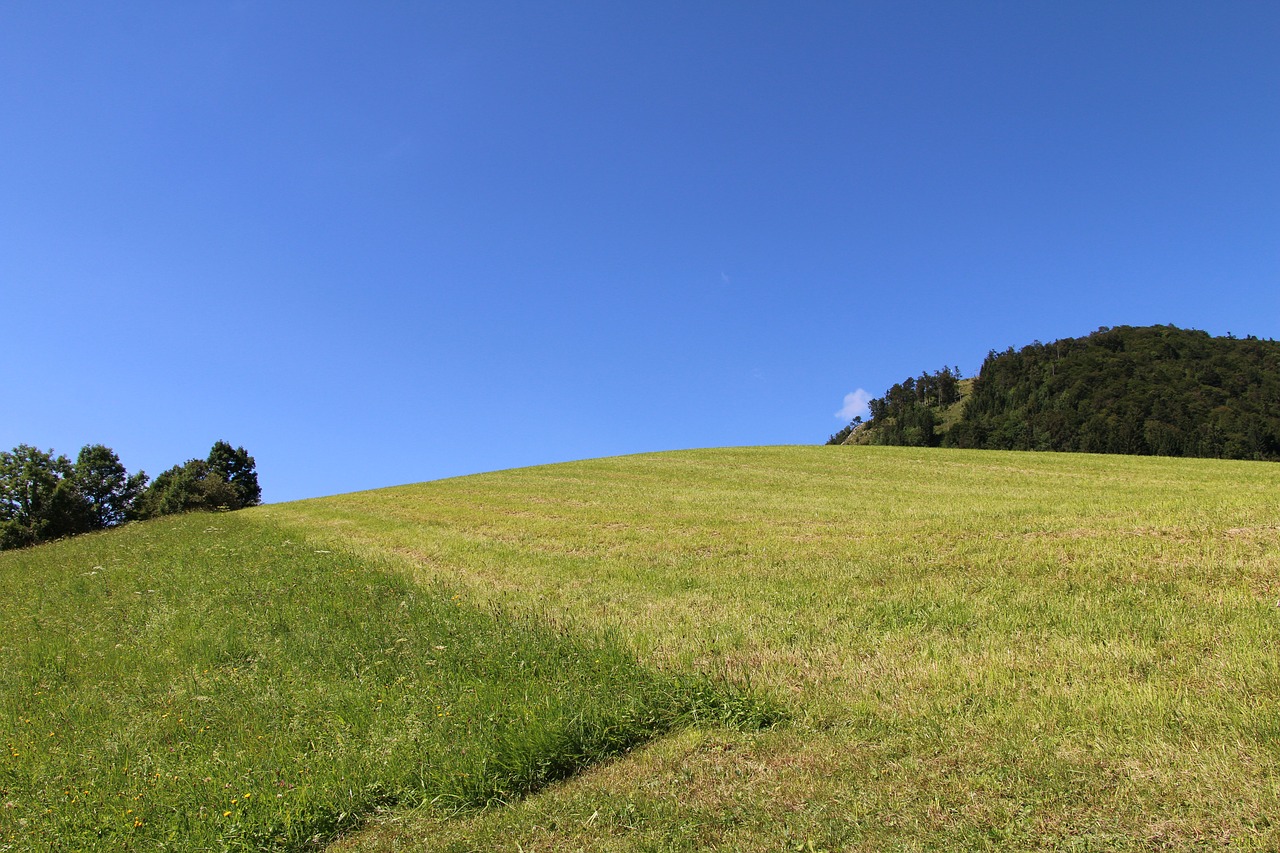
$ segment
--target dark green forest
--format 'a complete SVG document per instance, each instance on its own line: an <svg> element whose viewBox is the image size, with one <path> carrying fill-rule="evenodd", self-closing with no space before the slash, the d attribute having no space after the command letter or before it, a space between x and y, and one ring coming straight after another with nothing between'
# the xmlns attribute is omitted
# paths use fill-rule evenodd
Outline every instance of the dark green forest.
<svg viewBox="0 0 1280 853"><path fill-rule="evenodd" d="M1130 327L1101 328L1090 335L989 353L976 377L965 381L953 367L903 381L869 404L871 419L852 423L827 442L1206 457L1280 461L1280 342L1255 338L1213 337L1205 332L1168 326Z"/></svg>

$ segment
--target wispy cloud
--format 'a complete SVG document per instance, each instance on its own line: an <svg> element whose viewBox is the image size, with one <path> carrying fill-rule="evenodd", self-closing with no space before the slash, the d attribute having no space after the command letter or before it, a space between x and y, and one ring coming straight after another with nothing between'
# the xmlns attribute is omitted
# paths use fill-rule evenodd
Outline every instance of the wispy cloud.
<svg viewBox="0 0 1280 853"><path fill-rule="evenodd" d="M866 418L870 413L867 403L872 399L872 395L861 387L853 392L845 395L842 408L834 416L848 422L858 416Z"/></svg>

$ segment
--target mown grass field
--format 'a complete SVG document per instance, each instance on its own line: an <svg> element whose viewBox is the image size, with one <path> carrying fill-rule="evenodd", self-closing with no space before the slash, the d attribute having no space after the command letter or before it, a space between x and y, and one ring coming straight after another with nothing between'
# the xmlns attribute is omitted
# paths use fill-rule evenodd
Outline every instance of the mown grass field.
<svg viewBox="0 0 1280 853"><path fill-rule="evenodd" d="M610 850L1277 849L1280 840L1280 467L1257 463L866 447L804 447L684 451L524 469L143 526L0 558L4 716L13 759L0 765L0 838L20 846L37 823L54 837L80 828L51 818L92 787L61 784L116 743L160 766L104 761L93 808L129 831L129 797L149 803L151 777L194 788L140 821L181 839L193 814L220 826L244 805L302 789L317 805L304 816L263 820L277 834L292 821L316 820L326 838L334 815L378 815L338 845L341 850ZM546 716L549 732L573 731L590 748L551 746L468 795L451 786L476 766L448 762L525 741L533 724L520 714L544 695L585 703ZM448 694L469 703L468 688L499 697L435 739L422 698ZM398 640L439 635L457 612L477 621L471 645ZM761 720L751 696L768 696L786 711L778 725L723 727L715 719ZM289 590L317 590L280 631L270 612ZM313 639L286 645L322 601L337 609ZM243 737L221 742L236 715L259 706L271 707ZM109 621L123 597L166 604L122 623ZM128 683L173 647L175 664L151 686ZM536 793L501 807L458 810L452 804L481 802L528 788ZM186 632L165 610L220 615ZM590 732L613 731L615 719L631 727L629 737L595 747ZM334 727L366 739L331 757ZM490 731L492 709L517 709L504 736ZM252 643L216 639L240 624L260 626ZM442 676L437 652L457 650L460 668ZM177 710L184 726L204 726L208 743L171 728ZM643 740L648 728L662 736L618 758L596 759ZM592 769L543 788L540 782L594 760ZM265 760L254 753L257 736L279 738ZM540 778L538 769L566 753L577 757ZM136 694L151 697L118 713L106 708ZM13 797L45 778L43 799ZM408 596L435 616L402 614ZM297 768L329 774L303 788ZM104 599L95 583L128 576ZM204 566L152 580L162 567ZM498 642L513 642L516 654L486 652ZM509 673L496 660L525 662Z"/></svg>
<svg viewBox="0 0 1280 853"><path fill-rule="evenodd" d="M308 544L304 532L283 529L261 514L185 515L0 556L0 850L313 850L381 808L429 803L440 815L511 799L679 725L708 719L734 725L767 723L770 710L723 686L645 669L616 637L467 602L462 594L438 583L418 584L378 561Z"/></svg>
<svg viewBox="0 0 1280 853"><path fill-rule="evenodd" d="M1260 463L864 447L709 450L608 459L493 474L274 507L265 511L353 548L392 559L419 582L444 577L476 597L619 629L646 663L664 670L721 672L782 698L791 721L762 733L688 730L507 808L447 821L429 813L401 816L352 840L343 850L586 850L1275 849L1280 834L1280 467Z"/></svg>

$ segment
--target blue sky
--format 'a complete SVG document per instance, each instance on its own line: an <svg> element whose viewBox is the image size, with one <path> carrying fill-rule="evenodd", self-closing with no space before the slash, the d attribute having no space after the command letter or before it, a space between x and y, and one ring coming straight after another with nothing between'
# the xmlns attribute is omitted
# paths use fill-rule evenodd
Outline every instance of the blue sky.
<svg viewBox="0 0 1280 853"><path fill-rule="evenodd" d="M226 439L255 455L268 502L570 459L689 447L820 442L840 427L845 397L949 364L973 373L989 349L1085 334L1102 325L1168 323L1226 334L1280 337L1280 4L1141 2L582 3L40 2L0 9L0 296L4 319L0 448L24 442L73 454L86 442L111 445L128 468L155 474Z"/></svg>

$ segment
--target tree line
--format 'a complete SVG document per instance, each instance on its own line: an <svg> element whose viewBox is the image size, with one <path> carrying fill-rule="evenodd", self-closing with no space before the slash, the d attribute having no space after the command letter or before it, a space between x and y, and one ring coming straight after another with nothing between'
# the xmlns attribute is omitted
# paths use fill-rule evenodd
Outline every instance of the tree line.
<svg viewBox="0 0 1280 853"><path fill-rule="evenodd" d="M884 397L870 402L871 418L855 438L870 443L986 449L1010 449L1207 457L1280 461L1280 342L1255 338L1211 337L1207 332L1165 326L1101 328L1087 336L989 352L958 415L944 426L939 415L949 404L919 391L923 378L944 384L949 369L896 385Z"/></svg>
<svg viewBox="0 0 1280 853"><path fill-rule="evenodd" d="M0 451L0 550L24 547L47 541L113 527L123 523L196 510L235 510L262 502L254 458L243 449L218 440L205 459L192 459L168 469L151 481L144 471L130 475L112 449L101 444L83 446L73 463L68 457L23 444L10 451Z"/></svg>
<svg viewBox="0 0 1280 853"><path fill-rule="evenodd" d="M938 427L941 421L941 411L959 402L962 398L960 384L963 377L958 367L945 367L933 373L925 372L918 377L912 377L894 385L882 397L869 400L868 405L870 417L859 437L867 443L907 446L934 446L939 443ZM844 444L864 424L860 415L828 439L827 444Z"/></svg>

